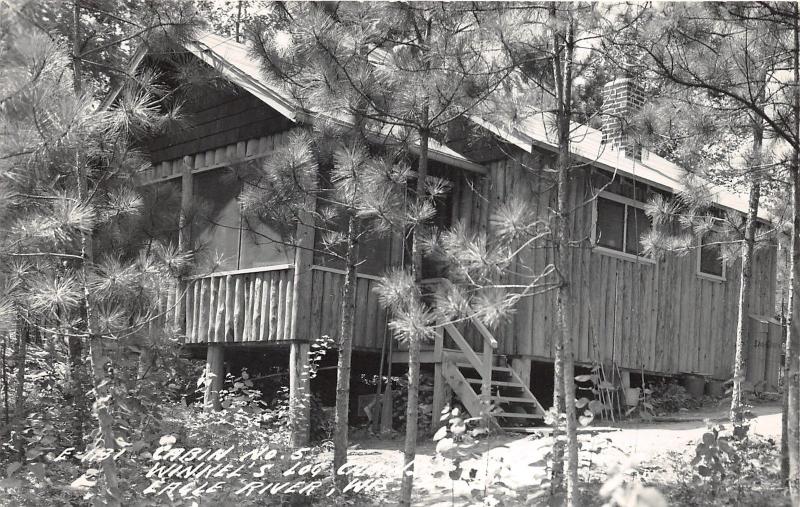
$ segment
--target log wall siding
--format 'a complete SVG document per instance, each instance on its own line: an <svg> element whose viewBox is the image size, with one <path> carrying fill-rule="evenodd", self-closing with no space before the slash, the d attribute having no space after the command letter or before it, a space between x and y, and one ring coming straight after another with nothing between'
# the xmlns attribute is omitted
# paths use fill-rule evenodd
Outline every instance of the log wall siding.
<svg viewBox="0 0 800 507"><path fill-rule="evenodd" d="M593 225L593 206L588 189L587 169L571 179L571 208L576 211L569 216L572 240L580 240L581 247L567 249L567 263L570 273L573 303L570 321L575 339L574 353L577 361L587 363L613 360L621 367L655 372L674 373L694 371L709 374L719 378L728 378L733 360L740 262L727 266L726 281L712 280L698 276L696 252L683 256L667 255L655 262L611 256L591 249L589 242ZM520 301L511 319L496 331L500 353L549 359L553 357L553 339L557 330L555 320L555 290ZM491 163L489 192L492 208L515 196L534 206L540 217L547 217L548 211L555 203L550 173L543 169L546 161L525 156L520 163L510 160ZM773 314L776 264L776 249L766 248L756 253L753 277L754 288L751 300L751 314L768 315ZM522 273L539 273L552 262L552 251L542 242L520 254L515 270ZM752 361L762 364L775 359L756 347ZM504 280L514 283L520 280Z"/></svg>

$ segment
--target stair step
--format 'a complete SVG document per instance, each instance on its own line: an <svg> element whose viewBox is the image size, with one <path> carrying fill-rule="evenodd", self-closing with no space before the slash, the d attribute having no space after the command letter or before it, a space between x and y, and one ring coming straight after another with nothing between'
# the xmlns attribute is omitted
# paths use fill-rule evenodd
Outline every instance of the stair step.
<svg viewBox="0 0 800 507"><path fill-rule="evenodd" d="M522 389L524 386L516 382L496 381L492 379L491 384L493 386L500 386L513 387ZM483 381L481 379L465 378L469 383L474 384L482 384Z"/></svg>
<svg viewBox="0 0 800 507"><path fill-rule="evenodd" d="M536 404L535 400L528 398L517 397L497 396L491 396L491 399L494 400L504 402L522 403L531 404Z"/></svg>
<svg viewBox="0 0 800 507"><path fill-rule="evenodd" d="M501 412L501 413L492 414L496 417L501 418L513 418L534 419L543 419L543 416L538 414L518 413Z"/></svg>
<svg viewBox="0 0 800 507"><path fill-rule="evenodd" d="M505 432L516 433L538 433L541 431L542 427L531 427L521 426L517 427L511 426L500 426L499 428Z"/></svg>
<svg viewBox="0 0 800 507"><path fill-rule="evenodd" d="M511 368L507 367L497 366L492 366L492 371L497 371L510 372ZM477 369L470 363L457 363L456 366L460 368Z"/></svg>

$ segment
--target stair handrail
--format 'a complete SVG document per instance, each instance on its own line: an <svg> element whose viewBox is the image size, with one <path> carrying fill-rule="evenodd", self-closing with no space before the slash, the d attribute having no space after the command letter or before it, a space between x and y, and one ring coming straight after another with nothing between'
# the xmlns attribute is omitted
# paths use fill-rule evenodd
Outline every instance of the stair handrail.
<svg viewBox="0 0 800 507"><path fill-rule="evenodd" d="M470 316L469 320L476 328L482 336L484 340L490 345L492 349L496 349L498 347L498 343L496 339L484 324L475 316ZM432 278L424 279L419 282L423 285L441 285L446 288L450 288L454 285L448 278L437 277L439 278Z"/></svg>
<svg viewBox="0 0 800 507"><path fill-rule="evenodd" d="M487 328L474 316L470 316L469 321L477 328L483 339L483 360L471 361L481 377L481 401L486 404L487 410L491 399L491 386L492 374L493 352L498 346L498 342ZM450 322L443 326L460 347L467 357L475 356L475 352L463 338L455 327ZM453 285L451 281L445 278L432 278L421 280L421 285L440 285L447 289L451 288Z"/></svg>

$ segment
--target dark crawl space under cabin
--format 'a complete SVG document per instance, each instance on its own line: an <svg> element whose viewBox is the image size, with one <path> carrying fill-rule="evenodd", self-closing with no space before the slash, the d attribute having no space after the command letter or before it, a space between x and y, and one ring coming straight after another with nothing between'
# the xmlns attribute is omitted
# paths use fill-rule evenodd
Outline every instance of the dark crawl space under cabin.
<svg viewBox="0 0 800 507"><path fill-rule="evenodd" d="M274 240L280 233L263 224L249 224L237 199L243 184L231 175L230 166L263 158L287 140L288 130L313 120L267 80L246 46L201 30L184 49L224 77L231 86L199 95L185 105L191 114L191 127L152 140L148 148L152 165L141 177L142 187L180 194L183 217L197 200L208 203L179 234L214 261L183 282L185 298L176 301L176 290L165 300L165 308L179 307L172 316L185 335L184 347L221 379L225 373L246 366L258 372L273 366L288 367L288 386L294 402L310 390L320 393L323 404L334 404L335 368L321 369L312 383L305 372L312 342L325 335L337 340L344 274L342 266L314 249L322 240L311 226L299 224L293 232L297 249ZM638 239L651 227L644 205L653 194L672 195L684 188L685 169L629 143L619 121L642 104L642 89L631 79L620 78L606 85L604 109L615 111L600 129L576 125L572 156L585 164L570 177L571 235L584 243L569 258L575 304L571 318L577 366L585 368L600 364L625 386L638 385L645 375L675 376L693 374L720 381L730 379L738 309L739 262L723 262L715 245L701 245L688 255L646 256ZM555 321L555 290L519 300L512 317L491 331L477 320L445 325L437 339L422 346L423 371L432 376L432 403L422 408L435 414L453 397L476 416L482 390L489 385L502 411L494 416L502 426L534 424L552 398ZM474 144L456 134L445 144L431 145L432 173L451 182L452 187L442 211L443 226L460 221L476 233L492 234L492 211L511 197L526 199L544 216L553 200L552 174L546 170L556 151L555 135L543 113L513 128L497 126L476 115L464 120L473 128L482 129L493 141ZM370 396L386 397L384 386L363 383L361 377L404 375L407 352L387 327L389 317L373 290L383 272L404 262L403 236L374 240L363 248L370 253L358 272L351 411L361 416ZM774 317L777 247L758 248L754 266L747 352L747 381L769 387L777 386L781 357L781 329ZM541 272L552 258L546 244L533 244L517 257L518 268ZM715 210L746 213L747 201L713 186ZM308 404L299 409L298 431L307 435ZM139 52L134 66L148 58L146 52Z"/></svg>

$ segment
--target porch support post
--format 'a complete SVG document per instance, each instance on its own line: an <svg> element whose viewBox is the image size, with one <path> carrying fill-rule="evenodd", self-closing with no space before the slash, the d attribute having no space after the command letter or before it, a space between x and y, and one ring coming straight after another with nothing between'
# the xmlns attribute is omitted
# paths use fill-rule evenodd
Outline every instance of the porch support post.
<svg viewBox="0 0 800 507"><path fill-rule="evenodd" d="M381 406L381 434L386 434L392 431L393 427L393 394L391 380L389 380L386 385L383 394ZM402 267L405 246L404 243L404 235L400 233L394 232L391 236L389 267ZM388 342L387 367L387 378L391 379L392 373L393 360L392 356L394 348L395 339L392 333L387 331L389 343Z"/></svg>
<svg viewBox="0 0 800 507"><path fill-rule="evenodd" d="M434 380L432 410L432 429L437 430L441 425L441 421L442 411L449 400L446 394L446 390L447 384L442 371L443 351L443 337L444 331L442 327L438 327L434 345Z"/></svg>
<svg viewBox="0 0 800 507"><path fill-rule="evenodd" d="M223 386L223 382L225 373L224 368L224 345L217 343L209 343L207 349L206 372L207 376L205 385L204 400L204 409L206 412L222 410L219 394Z"/></svg>
<svg viewBox="0 0 800 507"><path fill-rule="evenodd" d="M512 359L511 364L511 368L515 371L527 388L530 389L531 371L531 364L532 362L530 358L516 357Z"/></svg>
<svg viewBox="0 0 800 507"><path fill-rule="evenodd" d="M191 229L190 212L193 200L193 168L194 158L191 156L184 156L182 162L181 193L181 204L178 227L178 248L181 253L191 250ZM174 329L181 335L185 336L187 328L186 317L186 292L189 284L183 278L183 276L179 276L176 289L174 321Z"/></svg>
<svg viewBox="0 0 800 507"><path fill-rule="evenodd" d="M308 444L310 431L310 398L309 357L310 343L315 337L310 336L309 326L311 314L311 301L313 277L314 237L314 211L304 211L298 218L296 238L292 304L291 309L290 334L289 385L290 393L289 406L291 430L291 445L299 448ZM304 210L316 210L316 200L313 195L306 197Z"/></svg>
<svg viewBox="0 0 800 507"><path fill-rule="evenodd" d="M388 380L383 392L381 404L380 433L385 434L391 432L393 428L393 395L391 383L392 352L394 340L394 337L390 335L389 338L387 359L388 363L387 376Z"/></svg>
<svg viewBox="0 0 800 507"><path fill-rule="evenodd" d="M623 370L619 373L621 374L620 379L621 386L624 388L630 388L631 384L630 370Z"/></svg>
<svg viewBox="0 0 800 507"><path fill-rule="evenodd" d="M309 441L310 405L309 358L310 344L305 341L293 341L290 346L289 374L290 394L289 402L290 414L289 419L291 427L291 446L300 447L307 445Z"/></svg>

